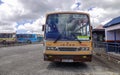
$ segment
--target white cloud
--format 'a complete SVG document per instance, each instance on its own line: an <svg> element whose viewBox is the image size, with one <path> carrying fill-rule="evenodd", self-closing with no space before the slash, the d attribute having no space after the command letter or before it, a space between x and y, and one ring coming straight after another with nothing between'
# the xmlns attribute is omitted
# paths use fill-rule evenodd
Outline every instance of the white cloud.
<svg viewBox="0 0 120 75"><path fill-rule="evenodd" d="M32 32L30 31L25 32L28 34L32 34Z"/></svg>
<svg viewBox="0 0 120 75"><path fill-rule="evenodd" d="M25 30L25 29L24 25L20 25L17 29L18 30Z"/></svg>
<svg viewBox="0 0 120 75"><path fill-rule="evenodd" d="M94 24L92 20L92 23L93 25L98 25L107 20L107 19L111 19L116 17L119 16L120 16L119 14L120 12L119 8L120 10L119 3L120 5L120 1L116 0L101 0L103 1L99 0L93 0L95 1L87 0L80 0L80 1L82 5L81 6L81 10L86 10L90 8L91 7L95 7L90 11L89 12L91 16L91 19L94 19L92 18L97 19L99 20L95 21L94 20Z"/></svg>
<svg viewBox="0 0 120 75"><path fill-rule="evenodd" d="M13 22L17 21L17 18L24 14L24 7L23 9L22 4L19 4L21 3L17 0L3 0L4 4L0 5L0 12L1 20L15 21Z"/></svg>
<svg viewBox="0 0 120 75"><path fill-rule="evenodd" d="M34 32L39 33L43 33L42 30L42 22L45 20L42 18L40 18L36 20L32 23L26 23L22 25L19 25L17 29L18 30L27 30L27 33L31 33L29 32L36 33Z"/></svg>
<svg viewBox="0 0 120 75"><path fill-rule="evenodd" d="M104 25L112 20L113 19L107 19L100 24Z"/></svg>
<svg viewBox="0 0 120 75"><path fill-rule="evenodd" d="M41 32L42 26L40 25L44 24L45 20L45 14L51 11L65 11L72 10L76 7L75 3L80 2L79 11L84 11L89 13L91 17L91 24L95 26L98 25L103 24L107 22L106 20L108 20L116 17L119 16L120 10L119 11L120 7L119 8L120 1L118 0L93 0L95 1L87 0L26 0L2 0L3 4L0 5L0 29L5 30L9 30L13 31L20 30L27 30L29 32ZM25 21L35 21L32 23L28 23L30 22L25 23L21 23ZM90 9L91 7L95 7L91 9L93 10L88 11L89 7ZM16 26L19 21L19 25L20 24L16 29Z"/></svg>

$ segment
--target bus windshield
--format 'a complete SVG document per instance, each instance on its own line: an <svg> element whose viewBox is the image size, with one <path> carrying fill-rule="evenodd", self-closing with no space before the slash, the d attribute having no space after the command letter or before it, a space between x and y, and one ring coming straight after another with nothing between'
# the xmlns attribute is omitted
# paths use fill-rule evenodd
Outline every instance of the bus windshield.
<svg viewBox="0 0 120 75"><path fill-rule="evenodd" d="M45 30L46 36L46 40L59 40L57 39L62 40L73 41L77 40L84 41L88 40L87 41L91 39L89 39L90 35L90 27L89 16L85 14L71 13L66 13L68 14L64 13L59 13L61 14L50 14L47 16L46 23L46 32Z"/></svg>

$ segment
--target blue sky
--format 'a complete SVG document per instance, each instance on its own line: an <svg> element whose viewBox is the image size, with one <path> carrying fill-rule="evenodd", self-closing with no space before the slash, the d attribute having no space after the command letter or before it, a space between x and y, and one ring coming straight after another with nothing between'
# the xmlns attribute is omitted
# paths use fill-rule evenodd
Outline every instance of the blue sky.
<svg viewBox="0 0 120 75"><path fill-rule="evenodd" d="M46 13L56 11L81 11L86 12L90 14L91 22L91 23L93 27L97 27L98 25L103 24L103 25L109 21L113 18L119 16L120 10L119 11L120 7L119 8L120 1L118 0L91 0L57 0L27 0L27 3L26 0L0 0L0 31L11 31L21 33L44 33L41 30L43 25L45 21L45 17Z"/></svg>
<svg viewBox="0 0 120 75"><path fill-rule="evenodd" d="M4 3L0 0L0 5Z"/></svg>

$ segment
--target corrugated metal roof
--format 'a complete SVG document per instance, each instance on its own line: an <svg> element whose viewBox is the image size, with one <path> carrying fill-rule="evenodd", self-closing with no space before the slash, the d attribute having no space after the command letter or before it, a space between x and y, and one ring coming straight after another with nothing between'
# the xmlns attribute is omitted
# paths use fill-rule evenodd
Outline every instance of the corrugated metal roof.
<svg viewBox="0 0 120 75"><path fill-rule="evenodd" d="M114 25L120 24L120 16L118 17L113 19L102 27L106 28Z"/></svg>
<svg viewBox="0 0 120 75"><path fill-rule="evenodd" d="M103 26L104 25L100 25L95 28L96 29L104 29Z"/></svg>
<svg viewBox="0 0 120 75"><path fill-rule="evenodd" d="M91 31L105 31L105 28L103 28L103 25L100 25L98 26Z"/></svg>

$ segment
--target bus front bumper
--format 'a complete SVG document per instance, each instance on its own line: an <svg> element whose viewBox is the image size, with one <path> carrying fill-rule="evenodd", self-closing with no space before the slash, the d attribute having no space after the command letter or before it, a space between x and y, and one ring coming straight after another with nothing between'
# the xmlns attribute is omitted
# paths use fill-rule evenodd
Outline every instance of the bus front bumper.
<svg viewBox="0 0 120 75"><path fill-rule="evenodd" d="M92 55L54 55L44 54L44 60L47 61L60 62L91 62L92 58Z"/></svg>

